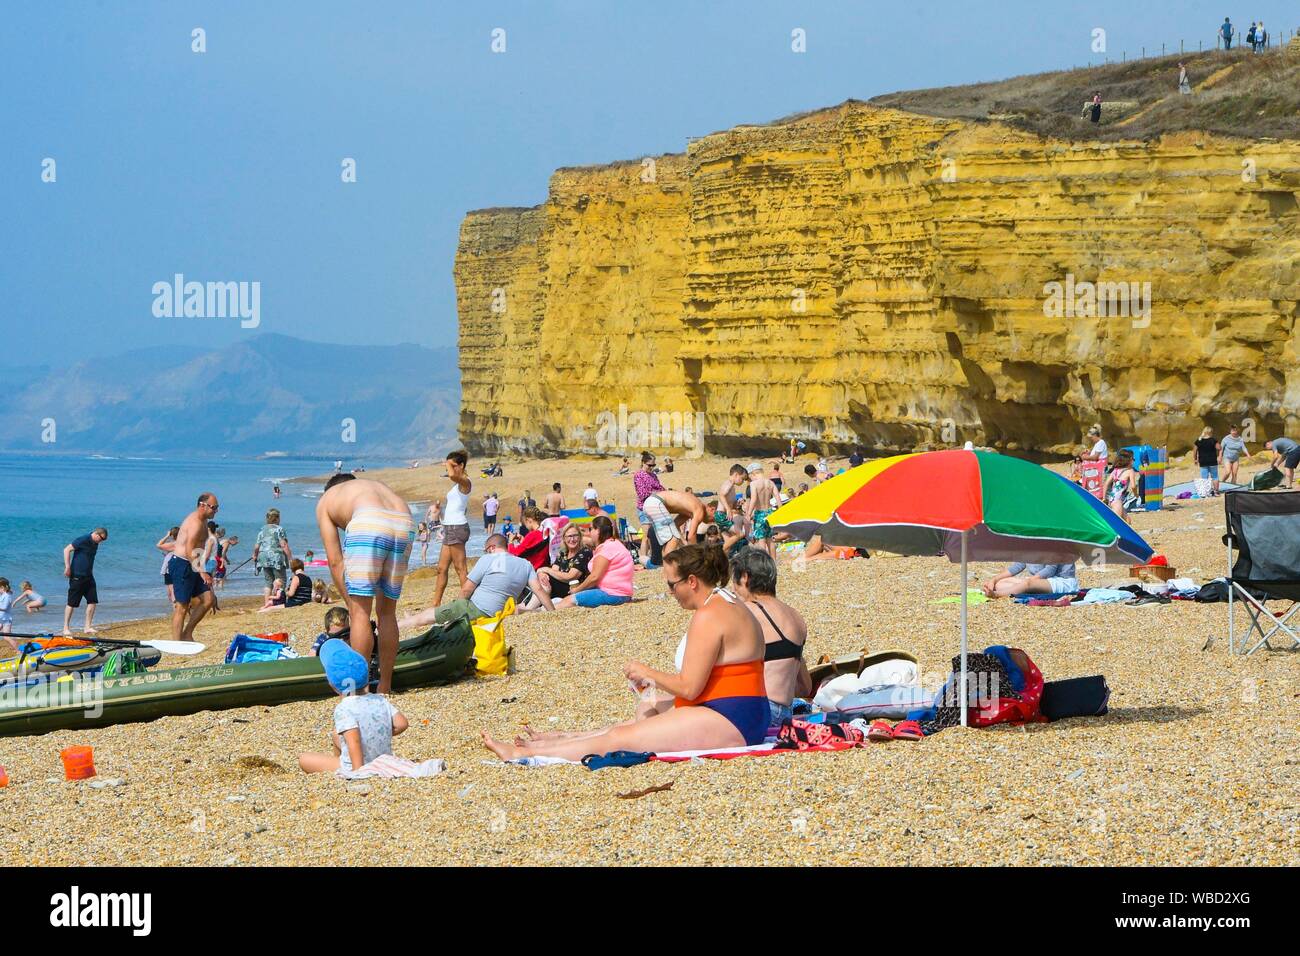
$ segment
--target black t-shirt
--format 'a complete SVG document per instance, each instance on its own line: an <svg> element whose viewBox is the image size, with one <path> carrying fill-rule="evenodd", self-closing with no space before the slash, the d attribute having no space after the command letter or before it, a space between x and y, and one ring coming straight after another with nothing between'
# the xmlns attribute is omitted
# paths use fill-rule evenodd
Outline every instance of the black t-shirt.
<svg viewBox="0 0 1300 956"><path fill-rule="evenodd" d="M294 593L290 595L286 592L286 606L301 606L311 602L312 597L313 583L311 577L300 571L294 575L298 585Z"/></svg>
<svg viewBox="0 0 1300 956"><path fill-rule="evenodd" d="M1197 439L1195 443L1198 465L1202 467L1216 466L1218 457L1217 441L1214 437Z"/></svg>
<svg viewBox="0 0 1300 956"><path fill-rule="evenodd" d="M70 572L72 577L88 577L93 575L93 566L99 542L94 541L92 535L86 534L72 541L73 552L70 563Z"/></svg>
<svg viewBox="0 0 1300 956"><path fill-rule="evenodd" d="M584 547L571 559L562 554L557 558L555 565L562 571L578 570L580 575L573 583L578 583L587 577L590 572L590 564L594 556L591 549Z"/></svg>

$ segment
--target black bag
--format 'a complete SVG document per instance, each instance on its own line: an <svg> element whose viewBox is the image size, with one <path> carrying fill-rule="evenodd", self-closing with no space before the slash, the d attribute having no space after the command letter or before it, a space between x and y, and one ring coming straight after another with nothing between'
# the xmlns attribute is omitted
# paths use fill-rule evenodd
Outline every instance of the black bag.
<svg viewBox="0 0 1300 956"><path fill-rule="evenodd" d="M1040 704L1040 711L1049 721L1080 716L1099 716L1107 713L1110 690L1103 675L1099 675L1055 681L1045 682Z"/></svg>

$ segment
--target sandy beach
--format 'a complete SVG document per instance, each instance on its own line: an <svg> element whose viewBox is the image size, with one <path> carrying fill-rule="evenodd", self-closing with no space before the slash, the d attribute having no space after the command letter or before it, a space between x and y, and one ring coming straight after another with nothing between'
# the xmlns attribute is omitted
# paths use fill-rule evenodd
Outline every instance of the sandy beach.
<svg viewBox="0 0 1300 956"><path fill-rule="evenodd" d="M575 729L624 719L634 705L620 666L631 657L667 669L688 617L667 595L661 571L638 571L632 605L531 615L507 623L507 640L517 648L518 673L394 695L412 728L395 742L399 757L447 759L449 771L433 780L373 780L362 786L298 771L298 752L325 748L332 701L211 712L96 730L0 740L0 760L10 775L0 833L10 858L30 864L386 864L1036 864L1187 865L1293 864L1300 856L1300 687L1293 653L1228 654L1225 605L1029 607L1001 601L971 607L971 647L1005 643L1025 649L1049 680L1104 673L1113 691L1109 716L987 730L951 729L916 743L898 741L840 753L811 753L591 771L577 765L534 769L503 765L479 745L479 730L507 736L523 726ZM877 555L868 560L811 562L801 572L782 556L779 594L809 619L808 661L827 653L902 648L917 654L928 677L946 674L958 646L957 606L933 601L959 592L957 567L943 560ZM1133 516L1134 527L1183 574L1202 582L1224 573L1222 504L1194 499ZM557 479L575 505L588 481L624 515L634 502L630 476L614 477L618 460L505 462L505 479L474 479L473 515L486 491L498 491L509 514L525 486L539 502ZM203 664L219 661L234 633L288 629L303 654L322 625L319 605L256 615L247 601L228 601L226 610L199 625ZM58 751L73 744L93 745L100 778L124 778L126 785L99 789L63 780ZM445 491L439 465L367 474L385 479L413 502ZM681 461L665 485L717 490L729 459ZM431 598L432 569L411 573L399 610L421 609ZM113 626L110 636L167 637L165 618ZM1127 579L1127 569L1079 567L1083 586ZM629 800L621 795L659 784L672 788ZM1170 482L1193 477L1181 461L1169 473ZM795 484L804 462L781 469ZM974 568L981 579L999 569L985 563ZM1221 636L1209 652L1200 649L1210 634Z"/></svg>

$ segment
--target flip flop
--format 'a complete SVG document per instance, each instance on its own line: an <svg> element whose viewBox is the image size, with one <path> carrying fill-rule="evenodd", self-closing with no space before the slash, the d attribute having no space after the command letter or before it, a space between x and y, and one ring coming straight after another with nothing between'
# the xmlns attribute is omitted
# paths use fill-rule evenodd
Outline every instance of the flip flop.
<svg viewBox="0 0 1300 956"><path fill-rule="evenodd" d="M892 730L892 738L904 740L920 740L924 735L918 722L913 720L905 720L898 723Z"/></svg>
<svg viewBox="0 0 1300 956"><path fill-rule="evenodd" d="M866 740L874 742L882 742L892 740L894 735L894 730L888 722L881 719L872 722L869 727L866 734Z"/></svg>

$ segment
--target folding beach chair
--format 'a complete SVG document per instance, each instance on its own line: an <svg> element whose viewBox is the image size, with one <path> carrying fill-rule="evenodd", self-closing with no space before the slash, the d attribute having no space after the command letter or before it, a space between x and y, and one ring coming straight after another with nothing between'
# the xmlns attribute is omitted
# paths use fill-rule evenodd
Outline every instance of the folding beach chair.
<svg viewBox="0 0 1300 956"><path fill-rule="evenodd" d="M1270 641L1279 632L1289 638L1293 647L1300 647L1300 621L1290 622L1300 609L1300 492L1276 493L1231 491L1224 494L1227 531L1223 538L1227 551L1228 577L1229 651L1249 655L1265 645L1274 650ZM1250 624L1241 631L1239 644L1234 611L1237 603L1244 605ZM1292 601L1290 608L1281 617L1270 611L1264 602L1271 599ZM1259 639L1247 649L1247 644L1257 634Z"/></svg>

